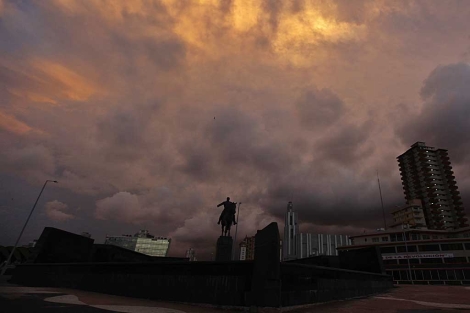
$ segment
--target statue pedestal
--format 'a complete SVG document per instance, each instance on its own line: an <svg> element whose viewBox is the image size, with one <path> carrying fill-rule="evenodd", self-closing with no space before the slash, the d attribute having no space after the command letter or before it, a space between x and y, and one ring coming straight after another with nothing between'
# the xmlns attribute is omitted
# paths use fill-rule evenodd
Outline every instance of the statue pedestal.
<svg viewBox="0 0 470 313"><path fill-rule="evenodd" d="M231 261L232 259L232 252L233 240L231 236L220 236L217 241L215 262L216 261Z"/></svg>

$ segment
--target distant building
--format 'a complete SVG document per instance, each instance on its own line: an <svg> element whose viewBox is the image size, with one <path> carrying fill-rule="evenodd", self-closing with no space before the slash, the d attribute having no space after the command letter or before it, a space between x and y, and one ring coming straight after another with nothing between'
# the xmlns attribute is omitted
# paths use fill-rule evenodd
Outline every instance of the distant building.
<svg viewBox="0 0 470 313"><path fill-rule="evenodd" d="M247 246L245 241L242 241L240 244L240 253L239 260L246 260L246 248Z"/></svg>
<svg viewBox="0 0 470 313"><path fill-rule="evenodd" d="M151 236L147 230L141 230L133 236L129 235L115 236L106 236L105 244L109 244L118 246L148 255L153 256L166 257L168 253L170 247L171 239L166 237L156 237L152 235Z"/></svg>
<svg viewBox="0 0 470 313"><path fill-rule="evenodd" d="M320 234L304 233L300 233L298 237L297 244L297 259L304 258L321 255L338 256L337 247L350 245L350 241L348 236L344 235Z"/></svg>
<svg viewBox="0 0 470 313"><path fill-rule="evenodd" d="M86 237L87 238L91 238L91 234L87 232L83 232L79 235Z"/></svg>
<svg viewBox="0 0 470 313"><path fill-rule="evenodd" d="M254 260L255 250L255 236L250 237L246 236L244 240L240 243L240 260Z"/></svg>
<svg viewBox="0 0 470 313"><path fill-rule="evenodd" d="M426 229L427 227L423 207L420 199L408 200L408 204L399 208L398 208L391 212L393 216L394 222L390 226L390 228L394 228L399 227L404 224L408 225L412 228L419 229Z"/></svg>
<svg viewBox="0 0 470 313"><path fill-rule="evenodd" d="M426 223L428 229L443 230L456 229L468 226L468 220L465 216L463 205L449 158L447 150L426 146L425 142L416 142L404 153L397 158L401 175L402 183L406 200L421 199Z"/></svg>
<svg viewBox="0 0 470 313"><path fill-rule="evenodd" d="M282 261L287 261L319 255L328 255L333 256L338 255L336 249L339 246L344 246L350 244L348 236L344 235L321 234L305 233L300 233L299 230L297 218L297 214L293 208L293 203L289 200L285 217L284 238L281 243L282 257Z"/></svg>
<svg viewBox="0 0 470 313"><path fill-rule="evenodd" d="M297 250L296 239L299 234L297 219L297 214L293 208L293 203L289 200L287 207L287 211L285 217L285 222L283 242L283 246L282 259L285 260L291 260L297 258Z"/></svg>
<svg viewBox="0 0 470 313"><path fill-rule="evenodd" d="M38 240L33 240L33 241L27 244L22 246L22 247L27 248L34 248L36 245Z"/></svg>
<svg viewBox="0 0 470 313"><path fill-rule="evenodd" d="M148 230L140 230L139 232L134 235L134 237L143 238L153 238L155 237L151 235Z"/></svg>
<svg viewBox="0 0 470 313"><path fill-rule="evenodd" d="M191 248L189 248L186 252L186 253L185 257L189 259L189 261L197 261L196 256L195 250Z"/></svg>

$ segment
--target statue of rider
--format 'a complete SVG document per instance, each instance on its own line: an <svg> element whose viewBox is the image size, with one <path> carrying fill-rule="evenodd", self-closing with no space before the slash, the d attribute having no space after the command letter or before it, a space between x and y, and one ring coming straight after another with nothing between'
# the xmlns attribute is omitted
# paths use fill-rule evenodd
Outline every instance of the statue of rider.
<svg viewBox="0 0 470 313"><path fill-rule="evenodd" d="M224 209L220 215L218 222L219 225L221 221L224 214L231 214L233 226L234 225L238 224L237 223L235 220L235 209L232 210L232 208L236 206L237 203L230 202L230 197L227 197L227 200L217 205L217 207L224 206Z"/></svg>

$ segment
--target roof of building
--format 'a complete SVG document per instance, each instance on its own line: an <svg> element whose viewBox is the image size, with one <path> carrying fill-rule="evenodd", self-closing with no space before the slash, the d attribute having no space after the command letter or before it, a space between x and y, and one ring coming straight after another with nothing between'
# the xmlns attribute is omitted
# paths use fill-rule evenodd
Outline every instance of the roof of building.
<svg viewBox="0 0 470 313"><path fill-rule="evenodd" d="M350 238L367 237L377 235L382 235L398 233L409 232L423 233L436 234L456 234L468 231L470 231L470 226L466 227L452 230L441 230L419 229L395 229L382 231L378 231L366 233L355 235L350 236Z"/></svg>
<svg viewBox="0 0 470 313"><path fill-rule="evenodd" d="M368 243L357 245L341 246L337 247L337 250L347 250L356 249L375 246L379 247L386 246L403 245L408 244L406 245L427 244L439 243L456 242L460 242L464 241L466 242L470 242L470 238L444 238L442 239L437 239L417 240L413 240L399 241L389 242L391 241L384 242Z"/></svg>

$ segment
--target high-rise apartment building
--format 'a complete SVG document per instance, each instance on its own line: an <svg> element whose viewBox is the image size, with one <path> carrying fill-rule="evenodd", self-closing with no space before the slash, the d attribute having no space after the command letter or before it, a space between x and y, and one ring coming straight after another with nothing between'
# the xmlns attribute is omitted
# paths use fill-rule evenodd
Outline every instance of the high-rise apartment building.
<svg viewBox="0 0 470 313"><path fill-rule="evenodd" d="M166 257L168 253L170 247L171 239L166 237L157 237L150 235L147 230L141 230L133 236L129 235L115 236L106 236L105 244L115 245L131 250L151 256Z"/></svg>
<svg viewBox="0 0 470 313"><path fill-rule="evenodd" d="M240 243L240 255L239 260L254 260L255 248L255 236L250 237L246 236L244 240Z"/></svg>
<svg viewBox="0 0 470 313"><path fill-rule="evenodd" d="M299 233L297 221L297 213L293 209L293 204L290 200L287 206L287 210L285 218L284 234L283 241L283 247L282 260L291 260L297 258L297 248L296 239Z"/></svg>
<svg viewBox="0 0 470 313"><path fill-rule="evenodd" d="M406 200L421 199L426 224L429 229L443 230L450 229L455 229L468 226L463 207L463 205L449 158L447 150L443 149L438 149L428 146L423 142L416 142L411 148L397 158L399 165L404 192Z"/></svg>

